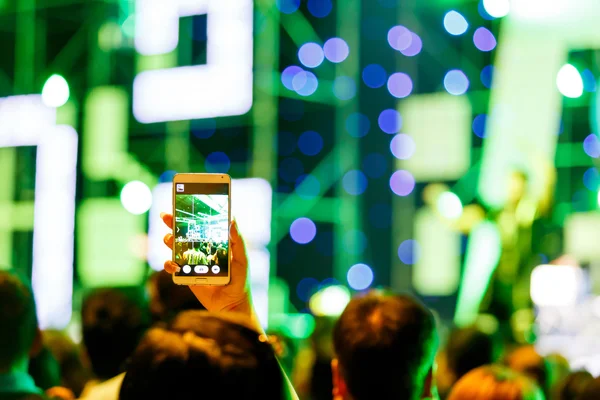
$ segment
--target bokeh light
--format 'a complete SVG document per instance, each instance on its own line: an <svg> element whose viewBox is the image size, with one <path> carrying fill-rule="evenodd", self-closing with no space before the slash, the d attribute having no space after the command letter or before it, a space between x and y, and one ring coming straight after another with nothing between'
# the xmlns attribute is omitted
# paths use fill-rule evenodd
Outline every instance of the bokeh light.
<svg viewBox="0 0 600 400"><path fill-rule="evenodd" d="M391 95L397 98L404 98L410 95L413 89L413 84L412 80L409 75L401 72L398 72L391 75L390 76L387 83L387 88Z"/></svg>
<svg viewBox="0 0 600 400"><path fill-rule="evenodd" d="M496 47L497 43L496 39L491 31L484 27L479 27L475 32L473 36L473 41L475 45L480 51L487 52L492 51Z"/></svg>
<svg viewBox="0 0 600 400"><path fill-rule="evenodd" d="M292 155L296 149L297 141L296 137L293 133L286 131L280 131L278 135L279 154L286 157Z"/></svg>
<svg viewBox="0 0 600 400"><path fill-rule="evenodd" d="M480 74L480 79L482 83L486 88L491 89L492 85L492 81L494 69L495 68L491 65L486 65L482 70Z"/></svg>
<svg viewBox="0 0 600 400"><path fill-rule="evenodd" d="M323 140L320 134L314 131L306 131L299 136L298 143L298 147L301 153L309 156L313 156L318 154L322 150L323 146Z"/></svg>
<svg viewBox="0 0 600 400"><path fill-rule="evenodd" d="M363 158L362 168L366 175L371 178L379 178L384 175L387 169L387 158L383 155L379 153L369 153Z"/></svg>
<svg viewBox="0 0 600 400"><path fill-rule="evenodd" d="M451 70L446 73L444 80L444 86L448 93L455 95L460 95L465 94L469 87L469 81L466 75L460 70Z"/></svg>
<svg viewBox="0 0 600 400"><path fill-rule="evenodd" d="M596 92L597 88L596 79L593 74L589 69L585 69L581 74L581 75L583 82L584 90L587 92Z"/></svg>
<svg viewBox="0 0 600 400"><path fill-rule="evenodd" d="M311 277L307 277L300 280L296 287L296 292L299 298L303 301L308 301L313 294L318 290L319 285L319 281L316 279Z"/></svg>
<svg viewBox="0 0 600 400"><path fill-rule="evenodd" d="M322 289L310 298L309 307L312 313L316 316L338 317L344 310L351 299L351 295L349 291L346 287L337 285L338 286L329 286Z"/></svg>
<svg viewBox="0 0 600 400"><path fill-rule="evenodd" d="M410 158L414 153L416 148L416 144L411 136L406 134L396 134L390 143L390 149L393 155L398 159L405 160Z"/></svg>
<svg viewBox="0 0 600 400"><path fill-rule="evenodd" d="M55 108L61 107L68 101L70 94L69 86L65 78L60 75L54 74L48 78L43 87L41 95L43 103L48 107Z"/></svg>
<svg viewBox="0 0 600 400"><path fill-rule="evenodd" d="M451 10L445 14L443 22L445 30L452 35L456 36L464 34L467 30L469 26L468 22L463 15L454 10Z"/></svg>
<svg viewBox="0 0 600 400"><path fill-rule="evenodd" d="M421 52L423 45L421 38L415 33L411 31L411 41L410 45L406 48L399 51L404 55L410 57L416 56L417 55Z"/></svg>
<svg viewBox="0 0 600 400"><path fill-rule="evenodd" d="M411 173L405 170L398 170L392 174L389 183L391 189L396 195L401 196L406 196L410 194L414 190L415 184L415 180Z"/></svg>
<svg viewBox="0 0 600 400"><path fill-rule="evenodd" d="M369 208L368 215L369 221L372 226L379 229L385 229L391 227L392 215L392 210L390 205L386 203L375 203Z"/></svg>
<svg viewBox="0 0 600 400"><path fill-rule="evenodd" d="M475 117L472 124L472 129L475 135L481 138L485 138L485 130L486 126L487 116L486 114L480 114L476 116Z"/></svg>
<svg viewBox="0 0 600 400"><path fill-rule="evenodd" d="M164 171L159 177L159 183L163 183L172 182L174 178L174 177L177 173L177 171L173 170L166 170L168 171Z"/></svg>
<svg viewBox="0 0 600 400"><path fill-rule="evenodd" d="M486 10L483 4L483 0L479 0L478 5L478 12L483 19L490 21L495 19L495 17L491 16Z"/></svg>
<svg viewBox="0 0 600 400"><path fill-rule="evenodd" d="M362 78L365 85L371 88L378 88L382 86L386 83L387 77L387 73L381 65L377 64L371 64L366 66L363 70L362 74Z"/></svg>
<svg viewBox="0 0 600 400"><path fill-rule="evenodd" d="M399 112L395 110L391 109L386 109L381 112L378 118L378 124L381 130L386 133L391 134L397 133L401 129L402 125L402 118Z"/></svg>
<svg viewBox="0 0 600 400"><path fill-rule="evenodd" d="M307 6L310 13L314 16L318 18L324 18L328 16L331 12L333 7L331 0L308 0Z"/></svg>
<svg viewBox="0 0 600 400"><path fill-rule="evenodd" d="M348 194L353 195L359 195L363 193L366 189L368 184L368 180L362 171L358 170L350 170L343 175L342 181L342 185L344 189Z"/></svg>
<svg viewBox="0 0 600 400"><path fill-rule="evenodd" d="M368 265L364 264L354 264L348 271L347 276L347 280L348 284L352 289L357 290L364 290L370 287L373 282L374 277L373 270Z"/></svg>
<svg viewBox="0 0 600 400"><path fill-rule="evenodd" d="M398 257L404 264L411 265L415 264L418 260L420 256L420 247L417 241L410 239L404 241L399 245L398 250Z"/></svg>
<svg viewBox="0 0 600 400"><path fill-rule="evenodd" d="M316 226L314 222L308 218L303 217L297 219L291 224L289 232L291 237L296 243L301 244L307 244L311 242L314 238L317 231Z"/></svg>
<svg viewBox="0 0 600 400"><path fill-rule="evenodd" d="M277 7L282 13L289 14L293 13L298 10L299 7L301 2L300 0L276 0L276 5Z"/></svg>
<svg viewBox="0 0 600 400"><path fill-rule="evenodd" d="M202 139L207 139L213 136L216 131L217 127L217 123L215 119L211 118L204 119L198 120L193 120L191 123L190 131L195 138Z"/></svg>
<svg viewBox="0 0 600 400"><path fill-rule="evenodd" d="M300 176L304 174L304 167L301 161L296 158L291 157L285 159L280 162L279 171L279 177L286 182L291 183L296 181Z"/></svg>
<svg viewBox="0 0 600 400"><path fill-rule="evenodd" d="M322 47L318 44L313 42L309 42L304 44L299 48L298 53L298 57L301 63L305 66L310 68L314 68L320 66L324 59L324 53Z"/></svg>
<svg viewBox="0 0 600 400"><path fill-rule="evenodd" d="M356 94L356 84L353 78L346 76L339 76L334 79L333 85L333 92L336 97L341 100L348 100L353 98Z"/></svg>
<svg viewBox="0 0 600 400"><path fill-rule="evenodd" d="M205 166L206 172L213 173L226 173L229 171L231 164L229 157L223 152L213 152L208 155L205 160Z"/></svg>
<svg viewBox="0 0 600 400"><path fill-rule="evenodd" d="M325 42L323 48L325 56L328 60L334 63L339 63L343 61L348 57L349 53L349 48L347 44L343 39L339 38L331 38Z"/></svg>
<svg viewBox="0 0 600 400"><path fill-rule="evenodd" d="M438 197L437 204L437 208L439 213L444 217L450 219L458 219L462 215L463 207L462 203L460 199L455 193L451 192L444 192Z"/></svg>
<svg viewBox="0 0 600 400"><path fill-rule="evenodd" d="M580 74L574 66L570 64L565 64L559 71L557 75L556 82L557 87L560 92L566 97L572 98L576 98L580 97L583 93L583 81Z"/></svg>
<svg viewBox="0 0 600 400"><path fill-rule="evenodd" d="M388 32L387 39L390 46L394 49L400 51L406 50L411 45L413 38L410 30L400 24L391 28Z"/></svg>
<svg viewBox="0 0 600 400"><path fill-rule="evenodd" d="M132 214L137 215L147 212L152 207L152 193L149 187L144 183L140 181L130 181L122 189L120 195L120 199L123 207Z"/></svg>
<svg viewBox="0 0 600 400"><path fill-rule="evenodd" d="M301 67L293 65L284 69L281 75L281 79L282 83L286 88L290 90L294 90L294 88L292 84L293 80L294 77L299 73L304 71Z"/></svg>
<svg viewBox="0 0 600 400"><path fill-rule="evenodd" d="M345 122L346 129L350 136L357 138L366 136L370 129L370 123L369 118L365 115L357 112L349 115Z"/></svg>
<svg viewBox="0 0 600 400"><path fill-rule="evenodd" d="M600 173L594 166L586 170L583 176L583 182L586 188L591 191L596 192L600 189Z"/></svg>
<svg viewBox="0 0 600 400"><path fill-rule="evenodd" d="M585 138L583 142L583 147L586 154L591 157L596 158L600 157L600 141L597 135L593 133Z"/></svg>
<svg viewBox="0 0 600 400"><path fill-rule="evenodd" d="M295 191L298 196L303 199L308 200L316 198L320 194L321 186L320 181L314 175L310 174L306 174L299 177L296 182L296 186Z"/></svg>
<svg viewBox="0 0 600 400"><path fill-rule="evenodd" d="M318 86L318 80L315 75L311 72L307 71L302 71L295 75L292 80L292 87L299 95L304 96L309 96L313 94L317 90Z"/></svg>
<svg viewBox="0 0 600 400"><path fill-rule="evenodd" d="M509 13L510 9L510 5L509 0L483 0L483 6L486 12L491 16L495 18L500 18L505 16Z"/></svg>

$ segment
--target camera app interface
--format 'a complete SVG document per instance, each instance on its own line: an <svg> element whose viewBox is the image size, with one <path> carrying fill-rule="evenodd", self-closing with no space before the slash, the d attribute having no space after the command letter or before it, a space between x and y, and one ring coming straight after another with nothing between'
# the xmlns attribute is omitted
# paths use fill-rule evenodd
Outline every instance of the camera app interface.
<svg viewBox="0 0 600 400"><path fill-rule="evenodd" d="M228 276L229 254L228 231L229 225L228 184L186 183L177 183L176 187L175 200L175 225L174 229L175 239L175 261L181 268L180 272L176 273L177 276L199 276L203 277L220 276Z"/></svg>

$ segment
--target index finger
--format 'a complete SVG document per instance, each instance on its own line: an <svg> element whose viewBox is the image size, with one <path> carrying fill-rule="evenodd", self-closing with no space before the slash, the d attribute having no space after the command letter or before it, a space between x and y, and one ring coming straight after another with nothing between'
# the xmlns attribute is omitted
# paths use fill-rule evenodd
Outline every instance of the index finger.
<svg viewBox="0 0 600 400"><path fill-rule="evenodd" d="M164 213L164 212L160 214L161 218L166 225L170 228L173 229L173 215L168 213Z"/></svg>

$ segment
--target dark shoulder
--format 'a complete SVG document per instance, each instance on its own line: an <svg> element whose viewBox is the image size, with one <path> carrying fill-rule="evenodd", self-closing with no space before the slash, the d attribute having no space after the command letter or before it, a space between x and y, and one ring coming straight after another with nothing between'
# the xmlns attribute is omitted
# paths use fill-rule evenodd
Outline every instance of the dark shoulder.
<svg viewBox="0 0 600 400"><path fill-rule="evenodd" d="M25 394L21 393L13 393L9 394L5 393L0 393L0 400L50 400L48 397L41 395L26 393Z"/></svg>

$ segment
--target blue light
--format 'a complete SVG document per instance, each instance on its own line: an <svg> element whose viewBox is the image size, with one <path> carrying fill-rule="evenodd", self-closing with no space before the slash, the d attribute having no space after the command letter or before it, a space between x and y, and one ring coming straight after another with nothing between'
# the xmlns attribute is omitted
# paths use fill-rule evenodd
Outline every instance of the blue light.
<svg viewBox="0 0 600 400"><path fill-rule="evenodd" d="M343 243L344 251L349 254L355 255L359 255L363 253L367 246L367 239L365 235L362 231L358 230L349 230L344 233L343 239Z"/></svg>
<svg viewBox="0 0 600 400"><path fill-rule="evenodd" d="M323 140L321 136L317 132L313 131L307 131L300 135L298 142L298 146L301 152L306 155L311 156L317 155L321 151L323 147Z"/></svg>
<svg viewBox="0 0 600 400"><path fill-rule="evenodd" d="M475 135L481 138L485 138L485 130L487 118L487 114L478 114L474 119L472 124L472 128Z"/></svg>
<svg viewBox="0 0 600 400"><path fill-rule="evenodd" d="M370 122L367 116L363 114L359 113L352 113L347 117L345 125L348 132L350 136L357 138L367 135L370 129Z"/></svg>
<svg viewBox="0 0 600 400"><path fill-rule="evenodd" d="M398 25L393 27L388 31L387 38L389 45L394 49L399 51L403 51L407 49L411 46L413 38L412 33L409 29L401 25Z"/></svg>
<svg viewBox="0 0 600 400"><path fill-rule="evenodd" d="M369 223L376 228L381 229L385 229L391 227L392 215L392 210L390 205L386 203L374 203L369 209L368 213Z"/></svg>
<svg viewBox="0 0 600 400"><path fill-rule="evenodd" d="M159 180L160 183L171 182L172 182L174 177L177 172L173 170L167 170L160 175Z"/></svg>
<svg viewBox="0 0 600 400"><path fill-rule="evenodd" d="M227 173L230 168L230 159L225 153L221 152L213 152L208 155L205 160L205 166L206 172L213 173Z"/></svg>
<svg viewBox="0 0 600 400"><path fill-rule="evenodd" d="M387 85L388 90L391 95L397 98L404 98L410 95L413 89L413 84L412 80L408 74L400 72L398 72L391 75L388 80Z"/></svg>
<svg viewBox="0 0 600 400"><path fill-rule="evenodd" d="M284 69L281 75L281 79L282 83L286 88L290 90L294 90L293 84L293 78L299 73L304 71L301 67L293 65L288 67Z"/></svg>
<svg viewBox="0 0 600 400"><path fill-rule="evenodd" d="M303 278L298 284L296 288L296 292L299 298L303 301L308 301L313 294L318 290L319 284L319 280L312 278Z"/></svg>
<svg viewBox="0 0 600 400"><path fill-rule="evenodd" d="M583 179L584 184L587 189L594 192L598 192L600 185L600 174L596 168L592 167L587 170L584 174Z"/></svg>
<svg viewBox="0 0 600 400"><path fill-rule="evenodd" d="M456 11L452 10L447 13L446 14L443 22L445 30L452 35L456 36L464 34L467 30L469 26L467 21L464 16Z"/></svg>
<svg viewBox="0 0 600 400"><path fill-rule="evenodd" d="M378 178L384 175L387 169L387 161L386 157L379 153L370 153L363 158L362 168L366 175L371 178Z"/></svg>
<svg viewBox="0 0 600 400"><path fill-rule="evenodd" d="M190 130L193 136L199 139L206 139L212 137L216 131L217 125L216 120L212 118L197 120L192 121Z"/></svg>
<svg viewBox="0 0 600 400"><path fill-rule="evenodd" d="M588 92L596 92L596 80L593 74L589 69L585 69L581 74L585 91Z"/></svg>
<svg viewBox="0 0 600 400"><path fill-rule="evenodd" d="M600 158L600 141L597 135L592 133L585 138L583 143L583 147L586 154L591 157L596 158Z"/></svg>
<svg viewBox="0 0 600 400"><path fill-rule="evenodd" d="M450 94L455 95L460 95L465 94L469 87L469 81L466 75L462 71L458 70L451 70L445 75L444 82L444 87Z"/></svg>
<svg viewBox="0 0 600 400"><path fill-rule="evenodd" d="M353 195L359 195L363 193L366 189L368 184L368 180L362 171L356 170L350 170L343 176L342 183L344 189L348 194Z"/></svg>
<svg viewBox="0 0 600 400"><path fill-rule="evenodd" d="M395 110L391 109L386 109L379 114L378 120L378 124L381 130L386 133L391 134L397 133L401 129L402 125L402 118L399 112Z"/></svg>
<svg viewBox="0 0 600 400"><path fill-rule="evenodd" d="M314 16L318 18L323 18L328 16L332 10L333 6L331 0L308 0L308 9L310 13Z"/></svg>
<svg viewBox="0 0 600 400"><path fill-rule="evenodd" d="M303 217L297 219L291 224L289 232L292 239L297 243L301 244L305 244L309 243L313 240L315 236L317 231L316 226L312 220Z"/></svg>
<svg viewBox="0 0 600 400"><path fill-rule="evenodd" d="M299 177L296 182L296 187L295 191L298 196L306 200L314 199L320 194L321 186L319 180L314 176L310 174L306 174Z"/></svg>
<svg viewBox="0 0 600 400"><path fill-rule="evenodd" d="M366 86L373 88L378 88L382 86L386 83L387 77L387 73L381 65L377 64L371 64L366 66L363 70L362 74L362 78Z"/></svg>
<svg viewBox="0 0 600 400"><path fill-rule="evenodd" d="M420 256L420 247L418 243L414 240L406 240L401 243L398 249L398 256L401 261L405 264L411 265L417 262Z"/></svg>
<svg viewBox="0 0 600 400"><path fill-rule="evenodd" d="M300 176L304 174L304 167L301 161L295 158L287 158L281 161L279 170L279 174L282 180L289 183L295 182Z"/></svg>
<svg viewBox="0 0 600 400"><path fill-rule="evenodd" d="M339 63L343 61L348 57L349 53L349 48L347 44L343 39L339 38L331 38L325 42L323 48L325 56L328 60L334 63Z"/></svg>
<svg viewBox="0 0 600 400"><path fill-rule="evenodd" d="M297 141L295 135L290 132L284 131L280 131L278 135L278 139L279 153L282 156L289 156L293 154L296 148Z"/></svg>
<svg viewBox="0 0 600 400"><path fill-rule="evenodd" d="M483 0L480 0L478 4L478 11L482 18L486 20L493 20L496 19L487 12L483 3Z"/></svg>
<svg viewBox="0 0 600 400"><path fill-rule="evenodd" d="M494 69L495 68L491 65L487 65L487 66L483 68L481 72L480 77L482 83L486 88L491 89L492 85L492 81Z"/></svg>
<svg viewBox="0 0 600 400"><path fill-rule="evenodd" d="M356 92L356 85L355 80L351 78L346 76L339 76L335 78L333 85L333 92L336 97L341 100L347 100L351 99L355 96Z"/></svg>
<svg viewBox="0 0 600 400"><path fill-rule="evenodd" d="M364 264L356 264L351 267L348 271L347 276L347 280L350 287L355 290L364 290L370 287L373 281L374 277L373 271L368 265Z"/></svg>
<svg viewBox="0 0 600 400"><path fill-rule="evenodd" d="M276 5L279 10L283 13L287 14L291 14L298 10L298 9L300 5L300 0L276 0Z"/></svg>
<svg viewBox="0 0 600 400"><path fill-rule="evenodd" d="M402 160L406 160L412 157L416 149L416 145L413 139L410 135L404 134L399 134L394 136L390 143L390 150L394 156L398 159Z"/></svg>
<svg viewBox="0 0 600 400"><path fill-rule="evenodd" d="M324 54L323 50L319 44L313 42L309 42L302 45L298 51L298 57L301 63L305 66L310 68L314 68L320 66L324 59Z"/></svg>
<svg viewBox="0 0 600 400"><path fill-rule="evenodd" d="M292 85L294 89L299 95L304 96L309 96L313 94L317 90L318 86L318 81L316 77L312 72L306 71L302 71L294 76L292 80Z"/></svg>

